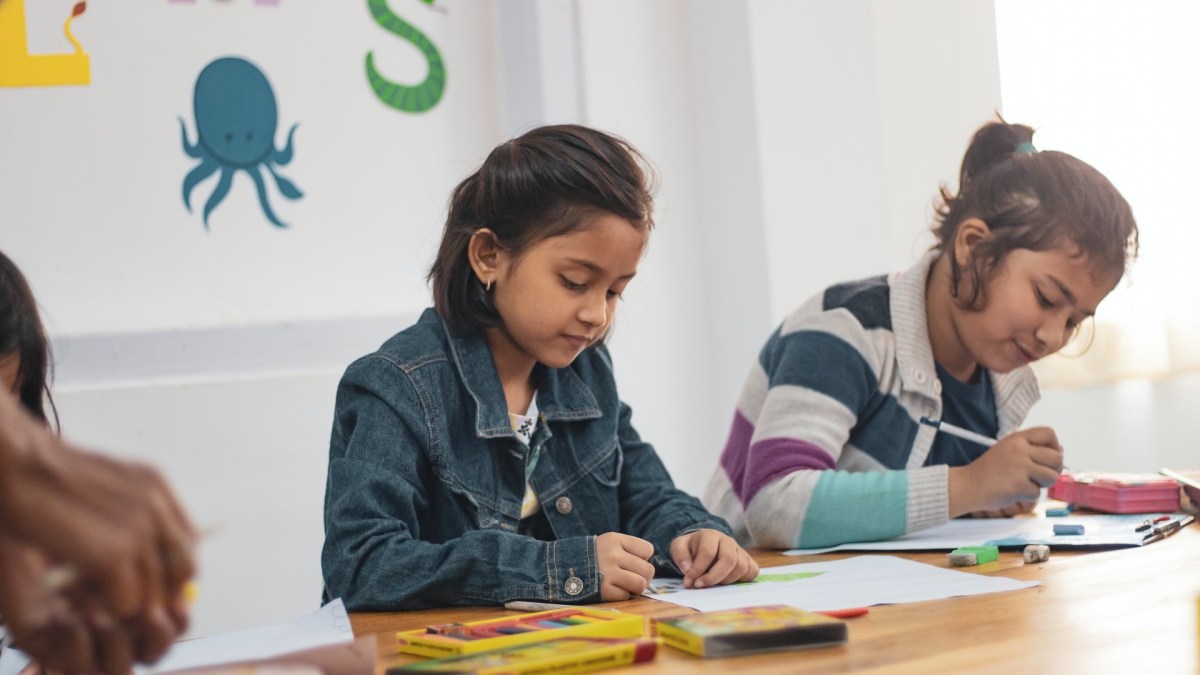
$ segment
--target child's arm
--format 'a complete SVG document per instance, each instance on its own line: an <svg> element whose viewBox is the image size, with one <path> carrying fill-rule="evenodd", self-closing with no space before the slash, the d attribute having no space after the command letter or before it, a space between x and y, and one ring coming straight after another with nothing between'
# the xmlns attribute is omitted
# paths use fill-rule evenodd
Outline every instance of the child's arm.
<svg viewBox="0 0 1200 675"><path fill-rule="evenodd" d="M631 423L632 412L629 406L621 402L618 426L618 440L623 456L619 496L623 531L651 542L656 549L651 561L657 568L669 570L673 574L683 574L673 562L670 550L672 541L678 536L702 529L710 529L728 535L732 532L724 520L711 514L696 498L676 488L669 474L651 445L643 441Z"/></svg>
<svg viewBox="0 0 1200 675"><path fill-rule="evenodd" d="M436 490L451 490L432 473L425 411L431 402L420 397L406 374L399 370L377 370L360 362L349 369L339 389L336 420L332 438L325 508L326 538L322 553L322 567L327 591L331 597L341 597L349 609L388 611L452 605L498 604L517 599L582 602L599 600L600 582L595 560L595 537L572 537L549 543L499 529L472 529L454 521L454 515L430 513ZM439 517L447 518L445 527L454 532L438 531Z"/></svg>
<svg viewBox="0 0 1200 675"><path fill-rule="evenodd" d="M879 380L891 358L877 350L873 337L848 312L826 312L814 318L810 327L789 326L769 340L741 396L722 467L741 508L746 528L758 545L775 548L818 547L889 538L942 523L947 519L947 471L944 465L909 470L837 471L838 460L863 416L874 416L859 441L874 444L874 462L904 468L915 434L915 425L895 399L880 391Z"/></svg>

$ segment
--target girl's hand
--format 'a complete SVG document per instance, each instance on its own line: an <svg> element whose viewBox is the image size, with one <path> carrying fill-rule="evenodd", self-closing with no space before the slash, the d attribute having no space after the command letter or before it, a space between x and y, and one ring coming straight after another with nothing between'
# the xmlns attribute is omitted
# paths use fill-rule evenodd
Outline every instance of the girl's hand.
<svg viewBox="0 0 1200 675"><path fill-rule="evenodd" d="M1021 500L1007 507L997 510L983 510L971 512L969 516L973 518L1007 518L1026 513L1032 512L1036 504L1036 501L1027 501Z"/></svg>
<svg viewBox="0 0 1200 675"><path fill-rule="evenodd" d="M28 415L14 398L5 393L0 396L0 534L38 549L56 561L68 565L82 587L95 594L91 604L123 622L141 616L148 606L165 607L180 595L195 571L195 531L178 501L159 473L147 466L126 462L75 448L52 435L48 429Z"/></svg>
<svg viewBox="0 0 1200 675"><path fill-rule="evenodd" d="M596 538L596 551L599 571L602 576L601 596L604 601L614 601L625 600L644 592L653 579L655 570L652 564L648 562L654 551L652 544L640 538L615 532L608 532Z"/></svg>
<svg viewBox="0 0 1200 675"><path fill-rule="evenodd" d="M1017 503L1037 501L1041 488L1054 484L1063 467L1063 451L1053 430L1047 427L1037 427L1009 434L968 466L950 468L950 516L955 517L973 512L996 513L1000 515L1012 515L1020 511Z"/></svg>
<svg viewBox="0 0 1200 675"><path fill-rule="evenodd" d="M679 536L672 541L670 548L671 555L675 563L684 574L683 584L685 588L701 588L752 580L758 576L759 567L751 557L732 537L712 529L702 529Z"/></svg>

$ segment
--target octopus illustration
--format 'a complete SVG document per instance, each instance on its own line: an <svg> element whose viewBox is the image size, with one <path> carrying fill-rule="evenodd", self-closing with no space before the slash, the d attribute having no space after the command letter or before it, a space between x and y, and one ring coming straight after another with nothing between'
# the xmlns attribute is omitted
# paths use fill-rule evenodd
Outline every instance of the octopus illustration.
<svg viewBox="0 0 1200 675"><path fill-rule="evenodd" d="M428 63L428 72L423 82L414 86L395 83L384 78L375 67L373 52L367 52L365 68L370 87L380 101L394 109L412 113L424 112L432 108L441 100L446 84L446 72L440 53L427 36L392 12L385 0L367 0L368 7L376 23L386 30L410 42L420 50ZM425 0L425 3L433 7L433 0Z"/></svg>
<svg viewBox="0 0 1200 675"><path fill-rule="evenodd" d="M282 195L289 199L298 199L304 195L293 183L276 172L276 167L290 164L293 153L293 136L299 124L294 124L288 134L286 146L282 150L274 148L278 117L276 100L266 76L250 62L236 57L224 57L209 63L197 77L194 92L194 110L197 132L197 144L190 143L184 119L179 117L183 149L189 157L202 160L185 177L182 188L183 203L191 213L190 194L198 183L220 170L219 182L204 206L203 221L207 230L209 216L229 192L233 177L238 170L244 170L255 183L260 204L267 219L278 228L288 227L274 213L268 200L262 169L270 174Z"/></svg>

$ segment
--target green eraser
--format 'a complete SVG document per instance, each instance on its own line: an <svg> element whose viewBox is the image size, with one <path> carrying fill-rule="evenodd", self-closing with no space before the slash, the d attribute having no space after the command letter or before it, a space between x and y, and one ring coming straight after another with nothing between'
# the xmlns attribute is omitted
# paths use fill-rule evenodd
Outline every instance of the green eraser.
<svg viewBox="0 0 1200 675"><path fill-rule="evenodd" d="M976 557L976 564L983 564L994 561L998 559L999 551L998 546L967 546L956 549L951 553L956 554L974 554Z"/></svg>

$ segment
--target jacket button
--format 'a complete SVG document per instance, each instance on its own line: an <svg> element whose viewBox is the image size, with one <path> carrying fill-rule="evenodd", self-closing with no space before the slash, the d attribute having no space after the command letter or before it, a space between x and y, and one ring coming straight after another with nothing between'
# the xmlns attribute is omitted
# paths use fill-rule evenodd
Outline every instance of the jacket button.
<svg viewBox="0 0 1200 675"><path fill-rule="evenodd" d="M575 596L582 592L584 585L581 579L575 576L571 576L564 582L564 590L568 595Z"/></svg>
<svg viewBox="0 0 1200 675"><path fill-rule="evenodd" d="M556 509L560 514L565 515L570 514L574 508L571 501L567 496L561 496L556 500L555 505Z"/></svg>

